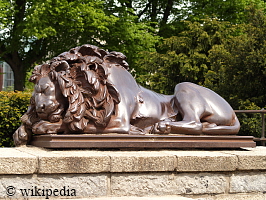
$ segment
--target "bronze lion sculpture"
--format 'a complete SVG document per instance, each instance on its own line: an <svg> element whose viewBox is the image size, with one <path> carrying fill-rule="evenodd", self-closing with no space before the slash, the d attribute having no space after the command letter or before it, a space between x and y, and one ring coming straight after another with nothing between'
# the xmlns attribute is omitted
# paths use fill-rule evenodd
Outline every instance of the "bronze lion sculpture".
<svg viewBox="0 0 266 200"><path fill-rule="evenodd" d="M128 71L128 65L124 54L117 52L108 52L95 46L86 44L72 49L53 58L49 63L41 65L35 67L30 80L35 86L28 110L22 117L22 124L16 131L13 136L16 145L20 145L28 143L32 134L93 134L110 133L133 134L163 134L230 135L238 133L240 126L239 122L232 108L224 99L214 92L208 89L192 83L186 82L177 84L173 95L162 95L146 89L139 85Z"/></svg>

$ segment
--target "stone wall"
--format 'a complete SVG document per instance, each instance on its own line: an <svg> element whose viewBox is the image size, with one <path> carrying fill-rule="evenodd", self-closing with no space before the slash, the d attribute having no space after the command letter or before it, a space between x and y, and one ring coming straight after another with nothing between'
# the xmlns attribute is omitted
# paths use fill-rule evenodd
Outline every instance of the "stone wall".
<svg viewBox="0 0 266 200"><path fill-rule="evenodd" d="M180 197L218 199L225 195L234 196L238 195L243 199L241 195L258 196L262 199L266 199L266 147L249 148L234 150L206 150L179 150L129 151L79 150L50 150L33 147L21 147L19 148L4 148L0 149L0 199L8 198L37 198L41 199L62 198L108 197L143 196L143 197L156 196L178 195Z"/></svg>

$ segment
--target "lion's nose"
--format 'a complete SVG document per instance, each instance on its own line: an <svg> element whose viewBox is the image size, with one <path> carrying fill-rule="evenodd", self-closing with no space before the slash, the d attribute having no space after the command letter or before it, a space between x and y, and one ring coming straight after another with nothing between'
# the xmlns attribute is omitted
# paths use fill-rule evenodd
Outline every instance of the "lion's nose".
<svg viewBox="0 0 266 200"><path fill-rule="evenodd" d="M45 104L41 104L40 107L43 111L45 108Z"/></svg>
<svg viewBox="0 0 266 200"><path fill-rule="evenodd" d="M45 104L41 104L37 106L36 105L36 109L37 113L41 113L45 112L45 106L46 108Z"/></svg>

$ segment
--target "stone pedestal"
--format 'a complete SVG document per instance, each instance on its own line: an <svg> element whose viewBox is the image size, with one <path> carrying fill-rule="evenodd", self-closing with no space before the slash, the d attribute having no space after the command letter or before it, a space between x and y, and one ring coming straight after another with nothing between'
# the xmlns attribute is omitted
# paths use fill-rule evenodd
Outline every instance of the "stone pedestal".
<svg viewBox="0 0 266 200"><path fill-rule="evenodd" d="M266 197L265 193L266 183L266 147L246 148L235 150L158 150L128 151L103 150L99 151L93 150L52 150L34 147L20 147L18 148L4 148L0 149L0 199L4 199L9 197L20 199L26 198L33 199L91 198L100 198L104 200L111 199L127 199L132 200L143 199L197 199L197 198L209 200L231 199L238 200L249 199L264 200Z"/></svg>

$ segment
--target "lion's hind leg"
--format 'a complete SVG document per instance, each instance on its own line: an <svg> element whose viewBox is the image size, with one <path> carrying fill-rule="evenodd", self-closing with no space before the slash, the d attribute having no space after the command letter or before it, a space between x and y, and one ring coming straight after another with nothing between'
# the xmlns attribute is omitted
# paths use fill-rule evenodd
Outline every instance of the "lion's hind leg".
<svg viewBox="0 0 266 200"><path fill-rule="evenodd" d="M207 135L233 135L237 134L240 128L240 124L237 118L236 118L233 125L218 125L214 123L210 122L202 122L204 123L193 121L188 121L190 122L184 121L162 121L158 123L156 123L153 129L152 133L163 134L171 134L169 133L176 134L183 134L198 135L202 134Z"/></svg>
<svg viewBox="0 0 266 200"><path fill-rule="evenodd" d="M236 135L238 132L240 128L240 123L236 116L232 125L217 125L214 123L212 123L204 122L203 125L202 133L208 135Z"/></svg>
<svg viewBox="0 0 266 200"><path fill-rule="evenodd" d="M189 83L181 83L176 86L175 91L175 95L173 101L174 110L177 110L179 115L181 116L181 121L168 120L160 122L155 126L155 130L158 130L158 132L166 133L181 134L202 134L202 124L200 120L200 117L207 114L210 114L210 109L201 95L199 91L194 84Z"/></svg>

